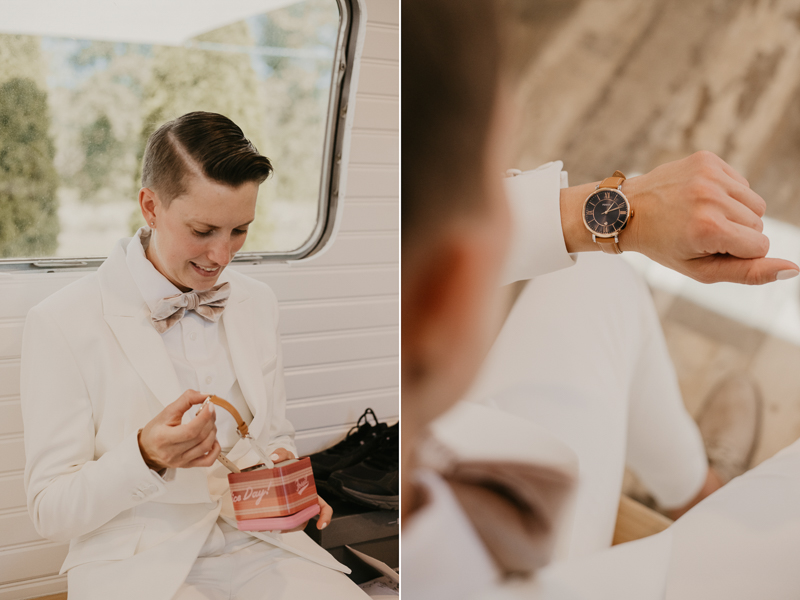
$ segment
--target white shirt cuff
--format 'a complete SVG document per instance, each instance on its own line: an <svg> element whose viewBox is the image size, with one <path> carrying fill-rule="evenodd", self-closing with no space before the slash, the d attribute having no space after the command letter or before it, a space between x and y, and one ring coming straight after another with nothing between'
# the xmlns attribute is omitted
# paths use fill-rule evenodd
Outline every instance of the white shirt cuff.
<svg viewBox="0 0 800 600"><path fill-rule="evenodd" d="M560 190L568 186L568 178L561 161L555 161L526 172L510 171L505 183L512 213L512 231L511 246L501 283L505 285L521 280L526 280L571 266L575 263L575 258L567 252L562 229L560 207Z"/></svg>

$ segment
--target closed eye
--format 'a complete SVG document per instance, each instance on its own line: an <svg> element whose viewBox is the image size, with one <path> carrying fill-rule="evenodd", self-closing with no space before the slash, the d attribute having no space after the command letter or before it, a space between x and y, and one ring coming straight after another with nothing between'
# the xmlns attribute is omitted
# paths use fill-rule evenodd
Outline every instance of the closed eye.
<svg viewBox="0 0 800 600"><path fill-rule="evenodd" d="M207 237L212 234L216 230L212 229L204 231L200 231L195 229L191 229L193 234L198 237ZM237 236L246 235L249 231L246 229L237 228L237 229L232 230L232 233Z"/></svg>

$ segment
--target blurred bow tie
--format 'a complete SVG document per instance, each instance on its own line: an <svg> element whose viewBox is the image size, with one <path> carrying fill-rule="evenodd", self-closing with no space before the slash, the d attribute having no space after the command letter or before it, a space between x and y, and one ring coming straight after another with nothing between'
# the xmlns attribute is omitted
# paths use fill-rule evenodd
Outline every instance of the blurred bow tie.
<svg viewBox="0 0 800 600"><path fill-rule="evenodd" d="M151 320L156 331L162 334L174 326L185 315L186 311L193 310L204 319L211 322L217 322L221 316L230 294L230 284L226 282L204 291L192 291L165 298L159 301L151 315Z"/></svg>

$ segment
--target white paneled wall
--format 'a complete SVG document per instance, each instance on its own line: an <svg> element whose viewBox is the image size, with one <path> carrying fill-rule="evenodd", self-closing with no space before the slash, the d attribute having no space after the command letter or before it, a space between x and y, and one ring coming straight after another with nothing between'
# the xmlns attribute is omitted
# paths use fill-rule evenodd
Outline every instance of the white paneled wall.
<svg viewBox="0 0 800 600"><path fill-rule="evenodd" d="M340 228L328 251L314 259L297 264L241 266L235 268L272 286L280 302L289 416L297 430L298 447L302 453L311 453L341 439L366 407L372 407L382 420L395 421L399 415L399 284L399 0L366 0L367 24L355 103L351 99L352 123L350 152ZM19 394L20 347L24 320L29 308L83 274L65 273L0 275L0 600L19 600L66 590L66 577L57 575L66 553L66 546L39 539L26 512L22 478L24 463L23 435Z"/></svg>

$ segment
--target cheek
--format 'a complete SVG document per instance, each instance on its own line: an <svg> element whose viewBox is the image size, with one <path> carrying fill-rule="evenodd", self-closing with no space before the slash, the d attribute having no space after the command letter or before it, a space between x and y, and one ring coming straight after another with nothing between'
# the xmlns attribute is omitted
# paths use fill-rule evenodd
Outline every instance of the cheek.
<svg viewBox="0 0 800 600"><path fill-rule="evenodd" d="M240 250L243 246L246 240L247 234L239 236L235 236L231 245L231 253L234 254Z"/></svg>

